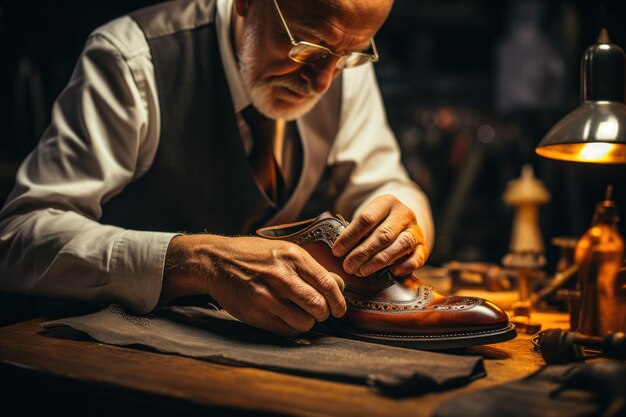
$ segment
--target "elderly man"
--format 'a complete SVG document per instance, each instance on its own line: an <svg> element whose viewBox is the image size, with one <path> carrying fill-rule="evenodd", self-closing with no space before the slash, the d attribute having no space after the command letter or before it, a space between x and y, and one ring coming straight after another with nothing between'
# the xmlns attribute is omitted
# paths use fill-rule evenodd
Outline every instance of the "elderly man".
<svg viewBox="0 0 626 417"><path fill-rule="evenodd" d="M374 36L389 13L393 0L180 0L148 7L104 25L90 36L69 83L54 105L51 124L38 146L21 165L13 191L0 214L0 289L78 299L98 303L118 302L137 313L146 313L175 297L206 293L233 315L250 324L285 336L300 333L331 316L340 317L347 311L338 278L315 261L309 253L293 243L247 236L258 227L296 221L322 178L326 178L330 208L353 219L332 248L347 273L364 277L394 262L393 275L407 275L426 261L434 232L427 199L401 167L398 148L385 117L372 66L378 59Z"/></svg>

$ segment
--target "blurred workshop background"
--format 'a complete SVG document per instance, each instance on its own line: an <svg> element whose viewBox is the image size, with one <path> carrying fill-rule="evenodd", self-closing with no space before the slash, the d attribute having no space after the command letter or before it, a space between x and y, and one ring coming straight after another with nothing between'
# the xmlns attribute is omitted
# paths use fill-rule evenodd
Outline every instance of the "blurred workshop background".
<svg viewBox="0 0 626 417"><path fill-rule="evenodd" d="M577 0L514 0L506 1L472 0L396 0L392 13L376 39L382 58L376 69L391 126L397 136L408 172L430 196L437 228L436 244L429 263L436 266L449 260L499 262L508 249L513 211L501 200L508 181L519 176L523 164L531 164L552 195L551 202L540 208L541 225L547 252L549 271L559 254L549 242L553 236L580 236L589 225L594 205L602 199L607 183L615 184L614 196L623 218L626 206L626 166L608 166L559 162L537 158L533 149L552 125L579 104L580 60L583 50L594 42L604 21L613 42L626 48L626 1L605 1L606 14L598 2ZM156 1L140 0L77 1L5 0L0 4L0 198L3 202L10 190L18 164L35 145L49 121L52 103L67 82L87 35L96 27L117 16ZM619 227L624 235L624 221Z"/></svg>

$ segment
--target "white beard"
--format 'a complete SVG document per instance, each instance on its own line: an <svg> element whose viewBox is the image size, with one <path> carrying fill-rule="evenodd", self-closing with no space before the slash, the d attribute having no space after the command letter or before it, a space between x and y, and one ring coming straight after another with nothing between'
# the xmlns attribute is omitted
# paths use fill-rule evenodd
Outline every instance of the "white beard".
<svg viewBox="0 0 626 417"><path fill-rule="evenodd" d="M323 95L314 92L309 85L304 82L296 75L276 77L269 80L253 80L253 70L258 67L258 56L260 49L260 26L256 21L243 28L241 49L238 54L240 71L244 83L250 93L252 103L259 112L272 119L294 120L310 111ZM300 104L278 102L272 98L274 90L279 87L286 88L306 97Z"/></svg>

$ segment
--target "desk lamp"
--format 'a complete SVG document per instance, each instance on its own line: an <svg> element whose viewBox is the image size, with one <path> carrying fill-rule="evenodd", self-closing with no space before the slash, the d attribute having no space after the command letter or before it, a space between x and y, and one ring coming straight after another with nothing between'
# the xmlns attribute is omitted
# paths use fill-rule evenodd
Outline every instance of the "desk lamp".
<svg viewBox="0 0 626 417"><path fill-rule="evenodd" d="M603 28L595 44L587 48L582 57L581 68L581 105L562 119L549 130L536 149L536 153L544 157L559 160L605 164L617 164L626 163L626 106L624 102L625 87L624 83L625 53L618 45L611 43L607 30Z"/></svg>
<svg viewBox="0 0 626 417"><path fill-rule="evenodd" d="M626 106L624 102L625 94L625 54L621 48L610 41L607 30L603 28L595 44L587 48L583 55L581 65L581 105L562 119L549 131L536 148L537 155L557 160L604 164L626 164ZM597 206L591 228L579 240L575 250L576 264L578 268L581 306L578 321L578 328L584 335L601 336L611 332L626 331L626 284L626 277L620 269L624 252L624 242L616 227L618 220L616 206L611 199L611 187L609 186L606 199Z"/></svg>

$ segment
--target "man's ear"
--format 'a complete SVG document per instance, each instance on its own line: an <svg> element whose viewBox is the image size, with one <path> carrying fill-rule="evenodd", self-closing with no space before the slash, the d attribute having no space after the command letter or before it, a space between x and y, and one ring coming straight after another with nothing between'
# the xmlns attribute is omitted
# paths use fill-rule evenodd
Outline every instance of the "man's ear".
<svg viewBox="0 0 626 417"><path fill-rule="evenodd" d="M248 14L250 6L252 0L234 0L235 10L239 16L245 17Z"/></svg>

